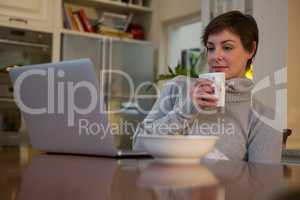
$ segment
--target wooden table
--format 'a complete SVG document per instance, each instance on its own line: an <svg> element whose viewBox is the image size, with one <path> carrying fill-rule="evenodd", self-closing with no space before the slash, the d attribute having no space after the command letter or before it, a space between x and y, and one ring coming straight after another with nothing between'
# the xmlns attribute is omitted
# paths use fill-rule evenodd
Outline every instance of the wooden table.
<svg viewBox="0 0 300 200"><path fill-rule="evenodd" d="M300 166L294 165L271 165L242 162L205 160L198 164L169 164L159 163L152 159L115 159L100 157L65 155L43 154L30 150L26 147L20 148L1 148L0 153L0 200L7 200L42 200L61 200L82 200L123 199L127 200L168 199L189 199L222 200L267 199L273 200L290 199L299 199L300 191Z"/></svg>

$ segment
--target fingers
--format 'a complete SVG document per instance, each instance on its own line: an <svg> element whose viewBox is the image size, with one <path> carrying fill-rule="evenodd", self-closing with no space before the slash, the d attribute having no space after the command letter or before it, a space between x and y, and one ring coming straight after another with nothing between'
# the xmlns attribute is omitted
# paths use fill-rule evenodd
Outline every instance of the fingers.
<svg viewBox="0 0 300 200"><path fill-rule="evenodd" d="M213 95L215 91L214 90L213 83L211 80L207 79L199 78L194 86L192 90L192 96L193 102L195 105L200 107L201 109L209 107L209 108L213 108L217 107L218 98L214 95Z"/></svg>
<svg viewBox="0 0 300 200"><path fill-rule="evenodd" d="M202 88L201 90L208 93L212 94L214 93L214 89L213 82L211 80L202 78L200 78L196 80L195 88L196 87L200 88L198 89Z"/></svg>
<svg viewBox="0 0 300 200"><path fill-rule="evenodd" d="M203 93L204 92L205 92L209 94L214 94L215 89L214 88L213 86L209 85L204 85L206 86L202 86Z"/></svg>
<svg viewBox="0 0 300 200"><path fill-rule="evenodd" d="M212 102L200 99L196 100L193 101L193 102L196 107L201 110L205 110L207 108L216 108L217 106L217 101L212 101Z"/></svg>
<svg viewBox="0 0 300 200"><path fill-rule="evenodd" d="M210 107L215 107L217 106L218 98L213 95L207 94L202 94L200 95L194 96L193 101L194 99L194 103L197 103L195 104L201 107L199 108Z"/></svg>
<svg viewBox="0 0 300 200"><path fill-rule="evenodd" d="M197 105L201 108L216 108L217 106L217 101L210 101L199 99L196 101L196 105Z"/></svg>
<svg viewBox="0 0 300 200"><path fill-rule="evenodd" d="M209 79L203 78L198 78L196 81L196 85L202 86L207 85L212 85L213 83L213 81Z"/></svg>

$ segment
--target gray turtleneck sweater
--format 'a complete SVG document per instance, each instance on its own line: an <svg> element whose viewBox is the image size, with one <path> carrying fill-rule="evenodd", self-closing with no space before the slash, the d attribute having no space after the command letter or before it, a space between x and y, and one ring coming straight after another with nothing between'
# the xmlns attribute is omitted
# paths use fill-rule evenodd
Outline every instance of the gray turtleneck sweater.
<svg viewBox="0 0 300 200"><path fill-rule="evenodd" d="M133 148L137 150L145 150L141 143L141 134L166 134L170 135L174 134L197 135L214 135L219 136L214 150L207 154L206 158L217 159L240 160L247 160L251 162L279 163L281 159L282 141L282 136L281 132L274 129L260 120L260 116L273 116L272 110L251 98L251 90L254 85L251 80L244 78L231 79L226 81L225 109L220 112L214 112L210 113L198 111L192 102L190 95L190 90L196 79L179 76L166 83L151 111L137 129L133 141Z"/></svg>

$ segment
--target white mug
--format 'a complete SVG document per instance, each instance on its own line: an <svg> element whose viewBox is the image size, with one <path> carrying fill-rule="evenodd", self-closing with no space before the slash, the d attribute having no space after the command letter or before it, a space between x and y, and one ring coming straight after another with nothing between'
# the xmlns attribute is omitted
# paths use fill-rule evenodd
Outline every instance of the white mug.
<svg viewBox="0 0 300 200"><path fill-rule="evenodd" d="M214 72L216 73L211 73L201 74L200 73L199 78L203 78L211 80L213 82L214 92L215 97L217 97L218 98L217 107L221 107L221 108L225 107L225 73L221 72Z"/></svg>

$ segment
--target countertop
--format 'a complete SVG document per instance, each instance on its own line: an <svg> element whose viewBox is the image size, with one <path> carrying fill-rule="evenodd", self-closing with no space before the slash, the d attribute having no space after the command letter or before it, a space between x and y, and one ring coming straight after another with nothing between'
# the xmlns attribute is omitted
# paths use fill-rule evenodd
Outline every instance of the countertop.
<svg viewBox="0 0 300 200"><path fill-rule="evenodd" d="M113 200L124 199L132 200L139 199L193 199L216 200L268 199L272 200L291 199L299 199L300 191L300 166L296 165L282 164L273 165L232 161L222 161L204 160L198 164L171 164L158 162L153 159L117 159L91 156L44 154L32 150L26 147L0 149L0 200L7 200L64 199L76 200L83 199L96 200L109 199Z"/></svg>
<svg viewBox="0 0 300 200"><path fill-rule="evenodd" d="M300 149L285 149L284 151L283 149L282 155L285 156L299 157L300 159Z"/></svg>

